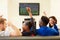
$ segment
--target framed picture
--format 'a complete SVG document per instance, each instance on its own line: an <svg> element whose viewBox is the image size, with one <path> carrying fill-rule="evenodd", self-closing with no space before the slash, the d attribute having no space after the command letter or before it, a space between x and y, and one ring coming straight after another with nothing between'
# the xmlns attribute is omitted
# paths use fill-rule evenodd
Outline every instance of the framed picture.
<svg viewBox="0 0 60 40"><path fill-rule="evenodd" d="M32 11L32 15L39 15L40 4L38 3L19 3L19 15L28 15L28 13L26 9L26 7L30 7Z"/></svg>

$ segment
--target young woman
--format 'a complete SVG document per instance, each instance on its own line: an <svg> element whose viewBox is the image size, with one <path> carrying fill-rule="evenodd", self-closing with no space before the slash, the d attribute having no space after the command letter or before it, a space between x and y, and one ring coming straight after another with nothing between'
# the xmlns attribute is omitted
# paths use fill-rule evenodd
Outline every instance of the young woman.
<svg viewBox="0 0 60 40"><path fill-rule="evenodd" d="M55 24L57 24L57 20L55 16L51 16L50 18L49 16L49 27L53 29L54 29L59 32L58 29L57 25Z"/></svg>
<svg viewBox="0 0 60 40"><path fill-rule="evenodd" d="M36 31L35 33L36 27L35 26L34 19L33 19L30 7L26 7L26 9L30 17L30 22L25 22L23 26L23 30L22 35L25 36L35 36ZM28 31L28 32L27 33L27 31Z"/></svg>

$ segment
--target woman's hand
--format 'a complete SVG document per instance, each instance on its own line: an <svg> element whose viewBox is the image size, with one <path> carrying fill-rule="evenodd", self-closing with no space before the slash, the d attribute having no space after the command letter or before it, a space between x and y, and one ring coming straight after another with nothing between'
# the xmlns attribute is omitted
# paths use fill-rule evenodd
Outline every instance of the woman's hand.
<svg viewBox="0 0 60 40"><path fill-rule="evenodd" d="M31 13L31 8L30 7L26 7L27 12L30 13Z"/></svg>
<svg viewBox="0 0 60 40"><path fill-rule="evenodd" d="M26 9L30 17L31 18L32 18L32 14L31 9L30 7L26 7Z"/></svg>

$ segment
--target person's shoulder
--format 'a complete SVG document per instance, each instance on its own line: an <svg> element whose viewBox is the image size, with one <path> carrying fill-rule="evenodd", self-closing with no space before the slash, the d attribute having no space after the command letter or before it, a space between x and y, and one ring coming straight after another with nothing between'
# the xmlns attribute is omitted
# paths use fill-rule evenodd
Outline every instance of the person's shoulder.
<svg viewBox="0 0 60 40"><path fill-rule="evenodd" d="M39 27L41 28L35 30L38 32L41 32L46 29L43 27Z"/></svg>
<svg viewBox="0 0 60 40"><path fill-rule="evenodd" d="M36 31L40 30L40 28L38 29L36 29Z"/></svg>
<svg viewBox="0 0 60 40"><path fill-rule="evenodd" d="M55 35L59 35L59 32L54 29L52 29L51 32Z"/></svg>
<svg viewBox="0 0 60 40"><path fill-rule="evenodd" d="M52 34L54 34L58 32L54 29L48 27L48 31Z"/></svg>
<svg viewBox="0 0 60 40"><path fill-rule="evenodd" d="M37 31L36 32L40 31L40 28L39 28L35 30Z"/></svg>
<svg viewBox="0 0 60 40"><path fill-rule="evenodd" d="M54 29L50 28L49 28L51 33L55 33L54 34L58 32Z"/></svg>

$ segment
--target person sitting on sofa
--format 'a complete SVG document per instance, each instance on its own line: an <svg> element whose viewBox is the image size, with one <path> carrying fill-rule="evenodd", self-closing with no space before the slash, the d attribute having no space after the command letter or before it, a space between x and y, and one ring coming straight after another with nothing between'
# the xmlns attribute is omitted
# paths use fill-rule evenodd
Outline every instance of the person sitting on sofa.
<svg viewBox="0 0 60 40"><path fill-rule="evenodd" d="M6 19L5 19L1 17L0 18L0 36L22 36L22 34L17 27L10 22L6 23ZM8 25L8 26L7 27L7 25Z"/></svg>

